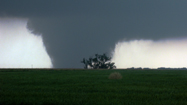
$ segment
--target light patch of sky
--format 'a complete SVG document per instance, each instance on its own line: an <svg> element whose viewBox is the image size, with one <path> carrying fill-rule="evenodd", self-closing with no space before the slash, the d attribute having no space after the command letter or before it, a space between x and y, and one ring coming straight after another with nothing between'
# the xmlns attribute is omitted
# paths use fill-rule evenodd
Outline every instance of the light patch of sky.
<svg viewBox="0 0 187 105"><path fill-rule="evenodd" d="M0 18L0 63L0 68L33 68L31 67L38 68L49 68L53 67L52 65L52 61L50 57L47 52L43 42L42 37L41 35L34 35L31 31L27 29L27 19L11 18Z"/></svg>
<svg viewBox="0 0 187 105"><path fill-rule="evenodd" d="M117 43L113 52L112 60L118 68L128 68L132 67L139 68L137 67L148 68L146 67L152 68L165 67L176 68L187 67L187 39L183 39L177 40L179 39L175 39L171 40L162 40L158 41L146 40L135 40L120 42Z"/></svg>

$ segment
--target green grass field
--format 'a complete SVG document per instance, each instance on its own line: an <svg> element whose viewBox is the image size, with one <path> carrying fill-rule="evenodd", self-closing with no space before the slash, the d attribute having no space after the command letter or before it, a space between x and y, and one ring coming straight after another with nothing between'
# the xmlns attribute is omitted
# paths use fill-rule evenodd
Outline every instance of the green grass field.
<svg viewBox="0 0 187 105"><path fill-rule="evenodd" d="M32 105L44 105L48 104L55 105L187 105L187 70L0 70L0 105L11 105L9 104L18 105L25 105L23 104ZM109 74L116 71L119 72L124 78L117 80L108 79Z"/></svg>

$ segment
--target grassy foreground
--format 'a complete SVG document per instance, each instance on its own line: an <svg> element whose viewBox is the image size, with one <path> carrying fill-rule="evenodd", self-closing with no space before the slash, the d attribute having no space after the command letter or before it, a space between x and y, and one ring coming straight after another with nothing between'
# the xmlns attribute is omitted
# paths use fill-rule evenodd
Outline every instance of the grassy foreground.
<svg viewBox="0 0 187 105"><path fill-rule="evenodd" d="M0 70L0 105L11 105L9 104L17 105L25 105L23 104L32 105L43 105L47 104L56 105L112 105L176 105L187 105L187 70L124 70L19 70L13 71L7 70ZM109 74L116 71L119 72L124 78L117 80L108 79Z"/></svg>

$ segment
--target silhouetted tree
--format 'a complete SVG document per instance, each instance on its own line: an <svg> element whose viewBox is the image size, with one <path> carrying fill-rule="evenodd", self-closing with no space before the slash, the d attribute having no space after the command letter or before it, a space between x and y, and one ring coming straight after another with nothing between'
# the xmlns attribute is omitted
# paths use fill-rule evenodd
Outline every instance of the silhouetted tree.
<svg viewBox="0 0 187 105"><path fill-rule="evenodd" d="M84 58L83 59L81 62L82 63L86 66L83 67L86 69L90 68L97 69L112 69L117 67L113 64L116 64L112 62L113 63L110 62L111 58L112 57L108 57L105 53L103 55L95 54L95 57L90 57L88 60Z"/></svg>

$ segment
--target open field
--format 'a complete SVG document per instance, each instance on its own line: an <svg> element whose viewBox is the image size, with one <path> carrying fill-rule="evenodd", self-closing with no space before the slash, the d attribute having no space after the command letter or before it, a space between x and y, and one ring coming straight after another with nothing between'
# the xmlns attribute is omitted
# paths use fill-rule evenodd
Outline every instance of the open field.
<svg viewBox="0 0 187 105"><path fill-rule="evenodd" d="M7 105L12 104L17 105L21 105L25 104L30 105L43 105L47 104L56 105L99 105L103 104L108 105L162 105L187 105L187 70L27 70L21 69L23 70L0 70L0 105ZM116 71L118 72L124 77L118 80L108 79L109 74Z"/></svg>

